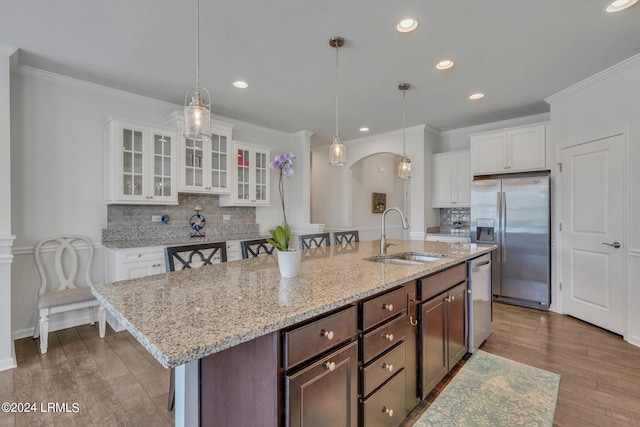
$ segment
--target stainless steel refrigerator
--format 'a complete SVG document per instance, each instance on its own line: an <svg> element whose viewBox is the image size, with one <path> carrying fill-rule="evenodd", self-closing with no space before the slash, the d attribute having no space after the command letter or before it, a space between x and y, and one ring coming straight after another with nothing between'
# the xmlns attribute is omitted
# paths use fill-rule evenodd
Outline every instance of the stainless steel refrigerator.
<svg viewBox="0 0 640 427"><path fill-rule="evenodd" d="M492 253L492 291L494 300L524 306L548 310L551 302L550 277L550 206L549 173L516 174L474 177L471 193L471 243L496 244L500 248Z"/></svg>

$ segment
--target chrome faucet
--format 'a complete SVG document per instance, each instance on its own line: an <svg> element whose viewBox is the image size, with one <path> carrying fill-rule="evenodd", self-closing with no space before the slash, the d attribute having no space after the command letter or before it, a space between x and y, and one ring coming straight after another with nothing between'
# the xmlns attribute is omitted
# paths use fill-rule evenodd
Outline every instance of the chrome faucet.
<svg viewBox="0 0 640 427"><path fill-rule="evenodd" d="M381 224L381 232L380 251L380 255L385 255L387 247L391 245L386 243L385 217L388 212L394 210L398 212L401 218L402 222L402 226L405 230L409 228L408 222L406 218L399 208L395 207L390 207L385 210L382 215Z"/></svg>

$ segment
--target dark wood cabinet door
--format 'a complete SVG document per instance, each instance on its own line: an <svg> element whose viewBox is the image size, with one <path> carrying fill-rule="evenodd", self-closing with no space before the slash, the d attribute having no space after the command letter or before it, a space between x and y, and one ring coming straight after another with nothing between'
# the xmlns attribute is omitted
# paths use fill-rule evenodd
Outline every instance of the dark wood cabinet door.
<svg viewBox="0 0 640 427"><path fill-rule="evenodd" d="M356 427L358 402L357 389L358 362L357 342L353 342L295 373L285 377L285 383L287 399L287 405L286 426L291 427Z"/></svg>
<svg viewBox="0 0 640 427"><path fill-rule="evenodd" d="M448 292L447 320L448 326L448 360L449 368L453 368L458 361L467 353L466 328L466 282L464 282L455 287Z"/></svg>
<svg viewBox="0 0 640 427"><path fill-rule="evenodd" d="M432 300L423 303L420 307L419 330L420 336L419 351L420 358L419 362L420 392L421 399L424 399L428 394L446 375L448 371L448 365L446 343L446 329L447 325L446 314L447 308L446 293L434 297Z"/></svg>

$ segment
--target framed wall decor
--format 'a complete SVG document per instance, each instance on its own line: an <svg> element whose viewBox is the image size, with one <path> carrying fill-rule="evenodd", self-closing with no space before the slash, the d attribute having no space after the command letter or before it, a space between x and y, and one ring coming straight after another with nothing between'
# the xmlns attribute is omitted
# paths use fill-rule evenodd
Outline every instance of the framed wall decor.
<svg viewBox="0 0 640 427"><path fill-rule="evenodd" d="M372 213L382 213L385 211L386 207L386 193L372 193Z"/></svg>

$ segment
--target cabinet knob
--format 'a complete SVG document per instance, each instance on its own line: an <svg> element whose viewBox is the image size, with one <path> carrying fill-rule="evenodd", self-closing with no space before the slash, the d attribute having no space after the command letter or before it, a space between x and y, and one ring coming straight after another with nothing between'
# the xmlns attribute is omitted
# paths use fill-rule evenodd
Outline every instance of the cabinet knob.
<svg viewBox="0 0 640 427"><path fill-rule="evenodd" d="M326 369L330 371L334 371L336 367L336 366L335 362L328 362L330 361L326 362L325 363L324 365Z"/></svg>
<svg viewBox="0 0 640 427"><path fill-rule="evenodd" d="M383 361L382 368L390 372L392 372L394 368L392 364L388 364L384 362Z"/></svg>
<svg viewBox="0 0 640 427"><path fill-rule="evenodd" d="M383 310L392 311L393 311L394 307L393 308L393 304L383 304L382 306Z"/></svg>
<svg viewBox="0 0 640 427"><path fill-rule="evenodd" d="M383 334L383 338L389 341L393 341L394 337L393 334Z"/></svg>
<svg viewBox="0 0 640 427"><path fill-rule="evenodd" d="M322 331L321 329L321 335L325 337L329 340L332 340L334 337L334 332L332 331L327 331L323 329Z"/></svg>
<svg viewBox="0 0 640 427"><path fill-rule="evenodd" d="M393 409L385 407L383 407L382 412L386 414L390 417L394 416L393 415Z"/></svg>

